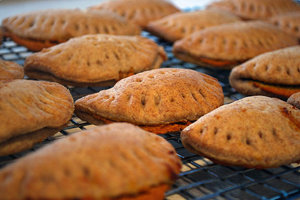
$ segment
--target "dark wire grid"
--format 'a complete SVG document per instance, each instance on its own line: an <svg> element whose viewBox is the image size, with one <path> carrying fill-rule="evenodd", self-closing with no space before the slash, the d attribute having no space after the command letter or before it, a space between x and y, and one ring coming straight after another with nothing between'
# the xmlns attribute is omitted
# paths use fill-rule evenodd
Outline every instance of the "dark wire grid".
<svg viewBox="0 0 300 200"><path fill-rule="evenodd" d="M173 186L166 194L165 199L170 200L195 199L195 200L216 199L226 199L233 200L237 199L250 200L255 200L260 199L264 200L289 199L295 199L300 198L300 166L295 164L270 169L258 170L218 165L213 163L207 159L189 152L183 147L180 140L179 133L170 133L162 136L170 142L175 148L184 165L178 179ZM206 69L199 66L181 61L175 58L172 53L172 45L144 31L143 36L150 38L160 45L163 46L168 56L168 61L164 62L162 67L166 67L184 68L196 70L212 76L218 79L223 88L225 99L225 103L228 103L244 97L229 86L228 77L230 71L222 70ZM35 145L31 150L9 156L0 157L0 167L39 148L52 141L73 133L93 127L93 125L81 120L74 115L67 127L52 137L50 137L40 144ZM6 37L0 49L0 58L16 62L23 65L26 57L32 53L24 47L18 46ZM83 96L100 91L107 88L99 87L87 87L83 88L73 87L69 87L70 92L75 100Z"/></svg>

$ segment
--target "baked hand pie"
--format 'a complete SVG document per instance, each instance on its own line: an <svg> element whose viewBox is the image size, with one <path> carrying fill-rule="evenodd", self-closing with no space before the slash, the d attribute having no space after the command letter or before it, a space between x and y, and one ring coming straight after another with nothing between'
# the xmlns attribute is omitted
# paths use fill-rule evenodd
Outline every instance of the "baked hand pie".
<svg viewBox="0 0 300 200"><path fill-rule="evenodd" d="M296 107L299 109L300 109L300 92L296 92L298 93L295 93L288 98L287 102Z"/></svg>
<svg viewBox="0 0 300 200"><path fill-rule="evenodd" d="M90 7L91 10L108 10L116 13L124 17L129 21L134 23L143 28L150 22L159 19L163 17L180 11L178 8L171 3L165 0L115 0L113 1L109 1L103 2L97 5Z"/></svg>
<svg viewBox="0 0 300 200"><path fill-rule="evenodd" d="M166 55L163 49L150 39L138 36L117 36L96 34L92 35L83 36L71 39L65 43L48 48L27 57L25 63L25 74L32 78L55 81L65 85L86 86L103 86L112 85L117 81L132 74L151 69L159 68L162 62L167 59Z"/></svg>
<svg viewBox="0 0 300 200"><path fill-rule="evenodd" d="M0 106L1 110L0 115L0 156L16 153L31 148L36 143L41 142L49 136L53 135L62 129L68 122L71 118L74 110L73 100L69 91L64 87L59 84L55 83L41 81L21 80L13 80L13 81L0 82Z"/></svg>
<svg viewBox="0 0 300 200"><path fill-rule="evenodd" d="M221 0L213 2L207 7L210 8L215 8L231 12L243 18L244 19L267 19L273 16L279 15L285 13L296 11L296 12L300 12L300 7L297 3L292 0Z"/></svg>
<svg viewBox="0 0 300 200"><path fill-rule="evenodd" d="M232 70L229 78L231 86L241 93L247 95L263 95L279 97L285 99L294 93L300 92L300 46L291 47L282 49L260 55L246 62L241 65L236 67Z"/></svg>
<svg viewBox="0 0 300 200"><path fill-rule="evenodd" d="M4 80L19 79L23 79L24 75L24 71L23 67L16 63L11 61L7 61L0 59L0 81Z"/></svg>
<svg viewBox="0 0 300 200"><path fill-rule="evenodd" d="M254 96L245 98L223 106L207 114L183 130L181 134L181 139L184 146L190 151L207 157L217 163L228 165L235 165L250 168L271 168L300 161L300 110L285 102L279 99L261 96Z"/></svg>
<svg viewBox="0 0 300 200"><path fill-rule="evenodd" d="M165 192L175 180L181 169L181 162L177 155L173 146L161 137L143 130L130 124L122 123L114 123L114 124L98 127L77 133L58 140L8 165L0 170L0 187L1 199L13 199L17 200L34 199L83 199L127 200L146 199L163 200Z"/></svg>
<svg viewBox="0 0 300 200"><path fill-rule="evenodd" d="M151 22L147 25L146 30L159 37L171 42L181 39L197 31L202 30L208 27L229 23L240 21L240 19L234 15L227 12L220 11L212 9L210 10L203 10L191 12L183 13L176 13L165 17L159 20Z"/></svg>
<svg viewBox="0 0 300 200"><path fill-rule="evenodd" d="M77 116L85 120L94 124L118 122L127 122L138 125L144 129L151 132L161 134L171 132L179 131L198 118L223 104L224 98L222 88L216 79L209 76L193 70L183 69L164 68L152 70L140 73L121 80L113 88L89 95L80 99L75 102L75 111Z"/></svg>
<svg viewBox="0 0 300 200"><path fill-rule="evenodd" d="M76 9L59 9L55 10L50 10L36 11L28 13L16 15L5 19L1 22L6 35L12 39L17 43L24 46L33 51L38 51L43 48L52 46L66 41L73 37L76 37L89 34L102 34L125 35L136 35L140 34L140 29L136 25L129 23L123 18L109 11L100 11L96 12L90 11L83 11Z"/></svg>
<svg viewBox="0 0 300 200"><path fill-rule="evenodd" d="M284 31L297 37L300 38L300 11L296 12L287 13L285 14L272 17L269 21L276 26Z"/></svg>
<svg viewBox="0 0 300 200"><path fill-rule="evenodd" d="M270 24L258 21L253 22L239 22L221 25L207 28L201 31L196 32L189 36L175 42L173 49L174 55L180 59L185 61L194 63L205 67L222 68L229 69L247 60L265 52L271 51L290 46L298 45L298 38L289 35L274 26Z"/></svg>

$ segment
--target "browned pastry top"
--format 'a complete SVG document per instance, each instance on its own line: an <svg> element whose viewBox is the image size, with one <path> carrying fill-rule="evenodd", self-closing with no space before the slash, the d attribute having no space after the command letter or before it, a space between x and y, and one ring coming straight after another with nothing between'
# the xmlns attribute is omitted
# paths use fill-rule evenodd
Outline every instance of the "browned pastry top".
<svg viewBox="0 0 300 200"><path fill-rule="evenodd" d="M7 61L0 59L0 81L3 80L20 79L22 79L24 76L24 71L23 67L14 62L8 61Z"/></svg>
<svg viewBox="0 0 300 200"><path fill-rule="evenodd" d="M101 33L105 34L124 35L136 35L140 33L139 27L129 23L123 18L109 11L100 11L96 12L90 11L84 11L76 9L73 10L69 9L58 9L56 10L45 10L16 15L3 20L2 25L6 31L19 37L32 40L56 42L63 42L73 37L89 34L97 34Z"/></svg>
<svg viewBox="0 0 300 200"><path fill-rule="evenodd" d="M241 99L230 104L222 106L202 117L197 121L183 130L181 136L182 141L185 147L193 152L207 157L218 163L229 165L237 165L252 168L262 168L277 167L281 165L293 163L300 160L300 110L285 102L275 98L260 96L254 96Z"/></svg>
<svg viewBox="0 0 300 200"><path fill-rule="evenodd" d="M116 123L111 125L101 126L74 134L56 141L41 149L22 158L0 170L0 187L1 199L8 200L41 199L112 199L124 196L133 196L143 192L147 192L151 188L164 184L171 185L180 171L181 163L172 145L161 137L143 130L130 124L122 123Z"/></svg>
<svg viewBox="0 0 300 200"><path fill-rule="evenodd" d="M97 115L115 121L124 121L140 125L151 125L166 124L183 121L183 122L196 120L201 116L207 113L223 104L224 98L222 88L216 79L205 74L193 70L169 68L151 70L140 73L121 80L112 88L107 90L103 90L98 93L92 94L82 98L76 101L76 111L84 112L93 115Z"/></svg>
<svg viewBox="0 0 300 200"><path fill-rule="evenodd" d="M284 14L272 17L269 21L279 28L286 32L291 34L299 38L300 38L300 11L296 11L298 12L291 12Z"/></svg>
<svg viewBox="0 0 300 200"><path fill-rule="evenodd" d="M300 92L296 93L295 93L288 98L287 102L296 107L299 109L300 109Z"/></svg>
<svg viewBox="0 0 300 200"><path fill-rule="evenodd" d="M140 26L144 27L151 21L157 20L163 17L180 11L179 9L169 2L165 0L116 0L112 1L107 1L95 6L93 6L89 9L96 10L109 10L119 14L124 17L128 20L135 23Z"/></svg>
<svg viewBox="0 0 300 200"><path fill-rule="evenodd" d="M271 17L274 16L294 11L300 12L300 7L297 3L292 0L219 0L208 5L208 7L212 8L216 8L228 11L233 13L245 19L266 19Z"/></svg>

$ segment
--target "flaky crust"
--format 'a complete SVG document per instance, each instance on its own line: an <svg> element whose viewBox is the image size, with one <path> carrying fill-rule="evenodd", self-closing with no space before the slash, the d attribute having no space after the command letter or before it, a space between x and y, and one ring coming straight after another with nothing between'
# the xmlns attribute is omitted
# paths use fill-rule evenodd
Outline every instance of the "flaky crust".
<svg viewBox="0 0 300 200"><path fill-rule="evenodd" d="M139 125L151 125L168 124L178 122L195 121L201 116L222 105L224 100L222 89L217 80L209 76L196 71L185 69L178 69L166 68L147 71L121 80L112 88L107 90L103 90L98 93L92 94L77 100L75 104L76 111L84 112L92 115L96 115L114 121L124 121Z"/></svg>
<svg viewBox="0 0 300 200"><path fill-rule="evenodd" d="M285 14L272 17L269 21L276 26L282 30L295 36L299 38L300 38L300 11L296 12L287 13Z"/></svg>
<svg viewBox="0 0 300 200"><path fill-rule="evenodd" d="M1 109L0 122L0 142L6 141L12 138L27 134L45 128L58 128L66 124L72 116L74 108L73 104L73 100L69 91L64 87L56 83L45 82L43 81L19 80L0 83L0 105Z"/></svg>
<svg viewBox="0 0 300 200"><path fill-rule="evenodd" d="M300 92L296 93L295 93L288 98L287 102L296 107L299 109L300 109Z"/></svg>
<svg viewBox="0 0 300 200"><path fill-rule="evenodd" d="M297 38L289 35L272 25L262 22L257 21L253 22L240 22L221 25L212 27L196 32L189 36L174 43L173 53L177 56L183 54L187 57L192 59L197 63L196 61L205 58L213 60L236 61L244 61L249 59L262 53L298 44ZM229 67L225 65L216 67Z"/></svg>
<svg viewBox="0 0 300 200"><path fill-rule="evenodd" d="M229 165L236 165L251 168L264 168L277 167L281 165L293 163L300 160L300 110L285 102L278 99L261 96L254 96L245 98L219 108L202 117L197 121L183 130L181 134L181 138L184 146L188 149L193 152L207 157L218 163Z"/></svg>
<svg viewBox="0 0 300 200"><path fill-rule="evenodd" d="M73 10L61 9L49 10L37 11L29 13L21 14L4 19L2 24L7 36L11 36L13 39L17 38L16 42L22 40L34 42L38 42L41 44L45 43L45 47L66 41L71 38L89 34L97 34L102 33L102 34L125 35L136 35L140 34L140 30L136 25L128 23L125 19L109 11L100 11L96 12L92 11L83 11L76 9ZM25 43L21 43L30 47L30 43ZM42 49L41 45L40 49Z"/></svg>
<svg viewBox="0 0 300 200"><path fill-rule="evenodd" d="M285 90L294 89L295 91L300 90L300 46L295 46L262 54L246 62L241 65L234 68L231 72L229 78L231 86L239 92L243 94L250 95L257 95L259 94L271 96L281 96L276 91L272 92L271 91L267 91L255 85L254 82L259 82L264 84L269 85L284 91ZM289 95L285 97L286 99Z"/></svg>
<svg viewBox="0 0 300 200"><path fill-rule="evenodd" d="M14 62L8 61L7 61L0 59L0 81L4 80L21 79L24 77L24 71L23 67Z"/></svg>
<svg viewBox="0 0 300 200"><path fill-rule="evenodd" d="M159 20L151 22L147 25L146 30L168 41L174 42L175 41L183 38L197 31L205 29L205 28L222 24L235 22L239 21L239 18L227 12L224 12L211 9L213 10L202 10L193 12L183 13L176 13L165 17Z"/></svg>
<svg viewBox="0 0 300 200"><path fill-rule="evenodd" d="M300 6L292 0L220 0L214 2L207 6L210 8L216 8L227 11L231 12L245 19L266 19L271 17L274 16L294 11L300 12Z"/></svg>
<svg viewBox="0 0 300 200"><path fill-rule="evenodd" d="M112 1L107 1L100 4L90 7L91 10L103 10L101 9L112 11L124 17L128 20L144 28L148 23L152 21L157 20L163 17L180 11L178 8L174 6L171 2L164 0L116 0Z"/></svg>
<svg viewBox="0 0 300 200"><path fill-rule="evenodd" d="M167 59L166 54L162 47L159 46L151 40L140 36L121 36L103 35L99 34L97 35L88 35L71 39L67 42L28 56L25 62L25 73L32 78L56 81L66 85L77 85L81 86L92 85L102 85L103 83L107 83L111 85L115 82L125 77L139 72L156 68L159 68L162 62Z"/></svg>
<svg viewBox="0 0 300 200"><path fill-rule="evenodd" d="M5 200L36 199L112 199L127 196L134 196L140 193L145 192L149 189L163 184L170 185L175 179L180 171L181 165L180 159L177 156L174 148L163 138L150 133L132 125L124 123L116 123L110 125L98 127L77 133L57 141L33 153L18 160L12 164L5 167L0 171L0 188L1 198Z"/></svg>

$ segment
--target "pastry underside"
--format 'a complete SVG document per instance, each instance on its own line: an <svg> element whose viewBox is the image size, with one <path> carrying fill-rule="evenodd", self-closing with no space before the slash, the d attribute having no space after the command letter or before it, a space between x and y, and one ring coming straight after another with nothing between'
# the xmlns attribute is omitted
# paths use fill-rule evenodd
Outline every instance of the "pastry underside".
<svg viewBox="0 0 300 200"><path fill-rule="evenodd" d="M17 153L29 149L35 145L37 143L41 142L47 138L48 137L53 135L67 126L67 124L63 125L63 126L55 128L48 128L48 127L32 132L21 135L16 136L0 143L0 156L3 156Z"/></svg>
<svg viewBox="0 0 300 200"><path fill-rule="evenodd" d="M298 109L287 103L279 99L262 96L254 96L252 97L247 97L233 103L222 106L215 110L204 116L181 132L181 139L185 147L192 152L206 157L219 164L241 166L249 168L271 168L300 161L300 142L300 137L299 133L300 129L300 113Z"/></svg>
<svg viewBox="0 0 300 200"><path fill-rule="evenodd" d="M159 134L163 134L171 132L178 132L182 130L193 122L189 121L185 120L186 121L176 122L167 124L149 125L134 124L145 130L154 133ZM91 113L87 111L82 110L77 108L75 112L76 115L83 120L96 125L107 124L118 122L110 119L105 118L101 116Z"/></svg>

